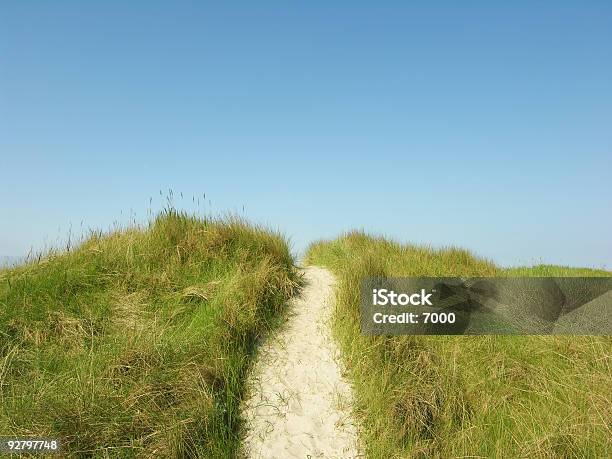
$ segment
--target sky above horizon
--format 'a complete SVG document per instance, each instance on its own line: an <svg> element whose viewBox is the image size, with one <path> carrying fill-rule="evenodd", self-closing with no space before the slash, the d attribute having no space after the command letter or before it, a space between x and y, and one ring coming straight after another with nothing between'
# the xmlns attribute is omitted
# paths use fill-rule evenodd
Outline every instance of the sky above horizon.
<svg viewBox="0 0 612 459"><path fill-rule="evenodd" d="M115 222L142 221L165 204L165 195L172 189L177 208L214 214L235 213L284 232L299 252L310 242L355 228L405 241L442 246L457 244L505 265L551 263L611 268L612 264L612 87L612 2L596 1L480 2L280 2L13 2L0 4L0 175L3 198L0 208L0 255L19 256L61 243L70 231L77 238L81 228L108 228Z"/></svg>

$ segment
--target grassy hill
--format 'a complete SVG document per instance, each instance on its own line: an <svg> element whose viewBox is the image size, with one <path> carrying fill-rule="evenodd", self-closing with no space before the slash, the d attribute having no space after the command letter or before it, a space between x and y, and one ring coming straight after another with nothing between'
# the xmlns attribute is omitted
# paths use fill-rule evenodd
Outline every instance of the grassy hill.
<svg viewBox="0 0 612 459"><path fill-rule="evenodd" d="M243 377L249 365L254 341L274 325L286 300L299 285L293 258L283 237L237 220L202 220L168 210L146 228L136 228L105 234L93 234L86 242L68 252L54 253L15 269L0 271L0 432L6 435L60 437L69 455L116 457L228 457L235 453L238 442L238 406L243 390Z"/></svg>
<svg viewBox="0 0 612 459"><path fill-rule="evenodd" d="M356 413L363 427L362 437L369 458L414 457L607 457L612 449L612 398L610 393L612 337L579 336L365 336L360 333L359 310L361 278L381 276L611 276L607 271L545 266L505 269L459 248L437 249L402 244L354 231L332 241L321 241L310 246L306 258L306 262L329 267L339 278L336 309L333 326L355 387Z"/></svg>

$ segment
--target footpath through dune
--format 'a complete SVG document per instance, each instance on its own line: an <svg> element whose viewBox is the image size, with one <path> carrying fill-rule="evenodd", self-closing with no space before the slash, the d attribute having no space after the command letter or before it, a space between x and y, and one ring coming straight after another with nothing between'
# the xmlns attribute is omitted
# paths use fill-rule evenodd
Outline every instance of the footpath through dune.
<svg viewBox="0 0 612 459"><path fill-rule="evenodd" d="M243 413L247 426L243 453L249 458L350 458L359 457L356 425L351 416L352 397L351 388L343 377L339 364L339 351L331 336L329 324L334 298L333 291L334 277L329 271L318 267L306 267L304 271L305 286L300 295L290 301L288 321L277 334L269 339L262 345L248 383L248 396L243 406Z"/></svg>

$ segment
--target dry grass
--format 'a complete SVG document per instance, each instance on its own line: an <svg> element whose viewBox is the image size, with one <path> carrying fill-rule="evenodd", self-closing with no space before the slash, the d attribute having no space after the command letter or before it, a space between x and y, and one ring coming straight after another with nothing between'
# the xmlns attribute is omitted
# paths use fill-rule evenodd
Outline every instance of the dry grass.
<svg viewBox="0 0 612 459"><path fill-rule="evenodd" d="M363 427L362 436L370 458L428 457L446 458L455 457L535 457L548 458L609 457L612 447L612 370L611 361L612 339L608 337L517 336L423 336L369 337L360 334L359 317L360 283L364 277L391 276L600 275L611 275L606 271L578 270L549 266L504 270L490 262L457 248L440 249L398 244L383 238L375 238L354 231L333 241L312 244L307 255L307 262L330 267L339 277L337 309L334 318L334 331L341 345L355 388L356 401L355 412Z"/></svg>
<svg viewBox="0 0 612 459"><path fill-rule="evenodd" d="M68 456L139 457L231 457L237 450L240 423L238 407L255 340L275 325L285 302L298 286L293 260L285 240L277 234L236 219L204 220L167 210L145 228L132 228L107 234L95 233L78 247L65 252L55 252L17 268L0 272L0 433L10 435L45 435L61 438Z"/></svg>

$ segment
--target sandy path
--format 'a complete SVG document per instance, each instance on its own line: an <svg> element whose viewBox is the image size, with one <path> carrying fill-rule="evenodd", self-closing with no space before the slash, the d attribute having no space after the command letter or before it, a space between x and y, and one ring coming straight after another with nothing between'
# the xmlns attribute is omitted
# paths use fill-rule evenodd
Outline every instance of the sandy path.
<svg viewBox="0 0 612 459"><path fill-rule="evenodd" d="M280 332L262 345L249 381L249 396L243 407L243 413L247 423L247 433L244 445L246 456L250 458L351 458L359 456L357 446L357 430L350 413L351 399L351 388L343 377L338 364L338 350L331 337L328 323L333 305L333 290L334 278L326 269L308 266L304 271L305 286L300 296L290 302L289 319Z"/></svg>

